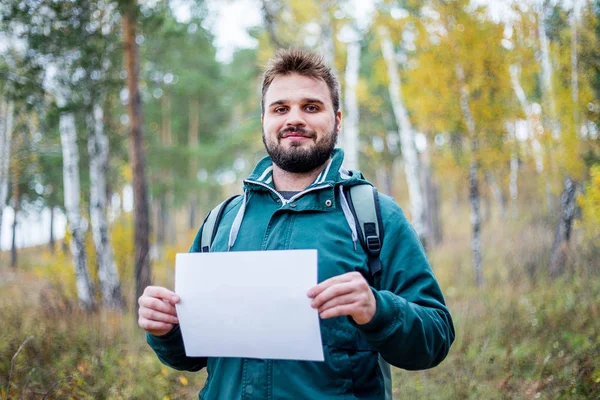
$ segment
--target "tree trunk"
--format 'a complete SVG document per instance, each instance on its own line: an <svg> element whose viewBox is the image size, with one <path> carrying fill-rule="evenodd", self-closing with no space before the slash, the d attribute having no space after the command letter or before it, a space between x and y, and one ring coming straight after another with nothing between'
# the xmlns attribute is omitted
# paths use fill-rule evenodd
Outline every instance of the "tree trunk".
<svg viewBox="0 0 600 400"><path fill-rule="evenodd" d="M390 97L392 102L393 111L399 131L400 140L402 148L402 153L405 163L405 172L408 188L411 207L412 223L419 237L422 241L426 241L429 235L426 229L426 224L425 205L423 193L419 178L419 165L417 152L415 142L415 133L412 127L403 101L401 83L394 49L386 27L380 28L382 52L387 66L388 76L390 81L389 86Z"/></svg>
<svg viewBox="0 0 600 400"><path fill-rule="evenodd" d="M520 84L519 77L520 66L514 63L509 69L512 85L518 100L526 116L527 130L531 138L532 149L536 167L536 170L541 176L544 171L544 152L541 144L537 137L538 128L543 128L540 124L538 119L534 118L534 114L531 106L527 100L525 92ZM551 193L550 182L545 175L544 177L546 197L549 210L553 210L553 198ZM513 170L513 161L511 161L511 174ZM516 140L516 131L515 134L515 146L517 146ZM514 188L516 191L516 182ZM516 166L518 167L518 159L517 162Z"/></svg>
<svg viewBox="0 0 600 400"><path fill-rule="evenodd" d="M472 147L472 159L469 170L469 197L471 206L472 242L473 264L476 285L480 287L483 283L483 273L481 243L481 222L480 201L478 175L479 163L478 164L479 150L478 137L474 120L469 107L469 94L466 85L464 71L461 65L457 63L456 68L456 73L460 87L460 107L466 124Z"/></svg>
<svg viewBox="0 0 600 400"><path fill-rule="evenodd" d="M13 102L0 101L0 234L2 230L3 211L7 204L8 194L9 172L11 149L11 142L13 126L14 106Z"/></svg>
<svg viewBox="0 0 600 400"><path fill-rule="evenodd" d="M501 215L502 219L504 219L506 212L506 199L502 190L495 177L492 173L487 173L486 176L487 181L493 195L496 201L500 205ZM491 214L491 209L489 210L490 214Z"/></svg>
<svg viewBox="0 0 600 400"><path fill-rule="evenodd" d="M534 117L532 107L529 103L526 95L520 83L519 76L520 67L517 63L510 66L509 71L511 78L511 83L516 96L526 117L526 124L528 135L531 137L534 157L536 164L536 171L541 174L544 169L543 151L540 143L537 137L537 132L539 125ZM515 142L516 140L516 132L515 134Z"/></svg>
<svg viewBox="0 0 600 400"><path fill-rule="evenodd" d="M518 153L514 152L511 158L510 167L510 181L509 186L511 202L511 213L513 219L517 219L518 215L518 179L519 162L518 157Z"/></svg>
<svg viewBox="0 0 600 400"><path fill-rule="evenodd" d="M114 258L112 246L110 242L108 223L106 215L107 208L106 187L106 172L108 168L108 156L109 146L108 139L104 132L103 111L99 104L95 104L93 108L93 115L88 115L88 148L90 159L90 212L93 236L96 252L96 257L98 268L98 275L103 302L106 307L117 309L122 309L123 305L121 294L119 274Z"/></svg>
<svg viewBox="0 0 600 400"><path fill-rule="evenodd" d="M78 152L76 140L75 120L73 114L69 112L65 112L60 115L59 122L63 159L64 198L65 204L65 208L72 235L70 242L70 246L73 257L76 277L76 282L78 295L82 308L89 311L95 307L94 292L93 284L88 273L84 239L84 224L80 212L80 197L78 157Z"/></svg>
<svg viewBox="0 0 600 400"><path fill-rule="evenodd" d="M151 275L149 255L149 216L146 181L144 169L141 102L138 84L138 53L136 41L136 35L135 4L130 4L123 17L124 45L127 72L128 74L127 83L129 95L128 111L130 124L130 161L133 167L134 211L135 241L135 267L136 299L142 295L145 288L151 284Z"/></svg>
<svg viewBox="0 0 600 400"><path fill-rule="evenodd" d="M345 75L345 107L346 115L344 125L344 132L345 162L346 168L354 170L359 170L359 111L357 97L357 86L359 73L360 55L361 50L359 41L351 41L347 47L347 61Z"/></svg>
<svg viewBox="0 0 600 400"><path fill-rule="evenodd" d="M171 118L171 105L169 92L165 91L163 95L160 99L161 117L161 143L165 146L169 146L173 145L172 137Z"/></svg>
<svg viewBox="0 0 600 400"><path fill-rule="evenodd" d="M325 62L332 70L335 75L338 75L335 66L335 34L331 16L331 12L332 0L323 0L320 2L321 10L321 39L318 46L320 52L323 56Z"/></svg>
<svg viewBox="0 0 600 400"><path fill-rule="evenodd" d="M482 263L481 242L481 226L480 203L478 176L478 168L477 163L473 161L469 169L469 197L471 205L472 241L473 262L476 285L480 287L483 283Z"/></svg>
<svg viewBox="0 0 600 400"><path fill-rule="evenodd" d="M189 119L188 144L190 149L194 150L198 150L199 140L199 133L200 119L199 110L200 108L198 99L195 98L190 101L189 115ZM189 208L189 229L193 230L197 228L196 216L197 214L196 210L198 205L197 196L198 196L195 190L190 193ZM199 165L196 156L192 156L190 163L190 172L194 180L197 181L197 176Z"/></svg>
<svg viewBox="0 0 600 400"><path fill-rule="evenodd" d="M427 217L426 221L430 239L428 243L424 243L428 246L436 246L440 244L442 240L441 222L439 216L439 192L436 183L433 181L431 171L431 163L429 155L429 147L427 146L421 154L421 176L422 186L424 189L425 201L427 209L426 215Z"/></svg>
<svg viewBox="0 0 600 400"><path fill-rule="evenodd" d="M261 0L261 6L262 14L265 25L271 41L272 41L276 48L283 48L288 46L279 39L276 32L276 27L277 23L275 15L279 11L270 9L272 8L274 2L271 0Z"/></svg>
<svg viewBox="0 0 600 400"><path fill-rule="evenodd" d="M549 50L549 43L545 28L545 23L544 10L545 6L543 2L538 5L538 33L540 44L540 58L542 77L541 81L542 97L543 102L547 108L547 124L550 128L554 139L559 139L561 135L560 128L557 118L552 81L553 77L553 73Z"/></svg>
<svg viewBox="0 0 600 400"><path fill-rule="evenodd" d="M16 236L18 219L19 203L20 199L19 198L18 179L15 183L17 184L13 183L13 205L14 215L12 227L11 253L11 267L16 270L17 264L17 257Z"/></svg>
<svg viewBox="0 0 600 400"><path fill-rule="evenodd" d="M439 188L438 183L432 182L431 189L431 195L430 199L431 205L431 211L432 229L431 234L434 246L442 243L443 237L442 220L440 216L440 199Z"/></svg>
<svg viewBox="0 0 600 400"><path fill-rule="evenodd" d="M573 9L570 17L571 41L571 83L573 107L573 117L576 136L580 130L579 103L578 67L577 40L578 42L577 23L579 15L579 0L573 0Z"/></svg>
<svg viewBox="0 0 600 400"><path fill-rule="evenodd" d="M54 220L55 218L54 207L49 207L50 213L50 224L49 247L50 253L53 254L55 253L55 244L54 231L53 233L54 227Z"/></svg>
<svg viewBox="0 0 600 400"><path fill-rule="evenodd" d="M564 267L567 259L567 252L575 210L575 198L576 184L568 175L565 179L563 191L560 198L560 208L559 219L555 233L550 262L549 271L551 276L558 276L564 271Z"/></svg>

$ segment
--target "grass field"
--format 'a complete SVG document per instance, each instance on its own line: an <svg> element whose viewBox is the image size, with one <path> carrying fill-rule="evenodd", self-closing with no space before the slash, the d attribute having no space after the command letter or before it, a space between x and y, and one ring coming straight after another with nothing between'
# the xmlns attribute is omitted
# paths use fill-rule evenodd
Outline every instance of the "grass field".
<svg viewBox="0 0 600 400"><path fill-rule="evenodd" d="M457 337L448 357L440 366L429 371L413 372L394 370L394 394L398 399L600 399L600 266L598 249L588 243L575 231L571 245L567 271L560 278L549 280L546 273L552 236L552 223L542 218L526 218L515 222L493 219L485 226L483 235L485 279L484 287L475 287L470 261L468 214L447 214L444 243L429 252L432 265L442 287L455 322ZM6 267L8 254L0 255L0 314L2 318L0 345L0 397L4 398L159 399L195 398L205 379L205 373L182 373L162 366L145 342L144 334L136 325L132 311L134 300L129 298L130 311L123 314L101 311L90 316L79 312L73 297L72 267L68 255L50 256L45 249L29 249L22 252L18 271ZM187 250L189 242L165 252L164 259L154 263L155 283L172 286L173 253ZM125 258L131 246L121 249L117 246L117 258ZM123 287L127 293L132 293L132 283L124 278ZM129 276L130 269L122 267L122 276ZM128 235L125 224L119 234Z"/></svg>

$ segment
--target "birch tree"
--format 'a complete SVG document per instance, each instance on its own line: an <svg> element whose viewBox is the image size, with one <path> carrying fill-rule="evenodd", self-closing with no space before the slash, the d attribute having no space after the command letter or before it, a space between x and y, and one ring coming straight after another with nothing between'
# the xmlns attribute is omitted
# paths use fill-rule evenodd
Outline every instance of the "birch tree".
<svg viewBox="0 0 600 400"><path fill-rule="evenodd" d="M121 309L123 305L121 294L119 274L117 269L109 236L108 223L106 215L107 210L106 185L106 172L108 168L108 157L109 145L108 138L104 132L103 110L100 104L96 103L91 114L87 116L88 132L88 150L90 158L89 164L90 172L90 212L98 269L98 276L100 283L100 290L102 294L102 301L105 306L112 308Z"/></svg>
<svg viewBox="0 0 600 400"><path fill-rule="evenodd" d="M9 165L11 153L11 143L13 130L14 102L3 99L0 102L0 232L2 232L3 211L7 204L9 179Z"/></svg>
<svg viewBox="0 0 600 400"><path fill-rule="evenodd" d="M359 130L358 126L359 118L359 112L357 96L357 88L359 72L360 56L361 51L360 46L360 42L355 38L347 44L347 59L345 73L345 89L344 94L345 116L343 128L343 132L345 157L344 163L348 169L359 170Z"/></svg>
<svg viewBox="0 0 600 400"><path fill-rule="evenodd" d="M419 176L419 162L415 142L415 135L402 95L402 88L398 70L398 65L395 51L387 29L388 28L381 26L378 31L381 39L381 45L382 53L386 63L389 82L389 91L393 112L398 128L398 132L402 148L402 153L405 164L405 176L407 181L410 201L410 206L412 218L412 223L419 237L424 241L427 237L426 224L425 205L423 193Z"/></svg>
<svg viewBox="0 0 600 400"><path fill-rule="evenodd" d="M88 272L84 235L86 224L80 213L80 203L79 160L76 138L75 118L73 112L65 111L60 114L59 124L63 158L63 169L64 191L65 208L71 234L70 247L75 268L77 291L81 306L86 310L90 310L95 307L94 290L93 284Z"/></svg>
<svg viewBox="0 0 600 400"><path fill-rule="evenodd" d="M464 71L462 65L456 63L456 74L460 87L459 97L460 107L471 142L472 159L469 166L469 177L468 181L469 187L469 199L471 207L472 245L473 266L475 275L475 281L478 286L483 285L482 255L481 244L481 222L480 199L478 174L479 172L479 164L478 160L479 154L479 148L478 137L474 119L471 113L469 101L469 92L466 86Z"/></svg>
<svg viewBox="0 0 600 400"><path fill-rule="evenodd" d="M543 2L538 2L537 6L538 22L538 34L540 49L541 83L542 97L544 105L548 108L546 113L548 124L552 133L553 138L556 140L560 139L560 126L557 119L556 106L556 102L554 97L553 76L553 70L550 58L549 42L545 27L545 6Z"/></svg>

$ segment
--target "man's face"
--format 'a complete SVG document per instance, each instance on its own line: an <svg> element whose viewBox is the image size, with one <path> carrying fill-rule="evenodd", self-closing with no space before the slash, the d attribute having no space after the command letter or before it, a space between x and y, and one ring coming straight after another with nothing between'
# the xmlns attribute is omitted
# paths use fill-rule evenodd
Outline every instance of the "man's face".
<svg viewBox="0 0 600 400"><path fill-rule="evenodd" d="M309 172L321 166L328 161L335 146L341 123L341 111L334 112L330 91L327 85L324 81L296 74L276 76L265 94L264 102L265 110L262 117L263 129L263 141L267 151L275 164L282 169L294 173L302 173Z"/></svg>

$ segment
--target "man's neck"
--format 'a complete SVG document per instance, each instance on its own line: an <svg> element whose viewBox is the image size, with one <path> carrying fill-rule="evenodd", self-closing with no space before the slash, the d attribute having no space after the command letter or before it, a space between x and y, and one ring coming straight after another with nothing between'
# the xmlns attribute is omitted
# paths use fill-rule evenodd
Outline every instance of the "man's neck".
<svg viewBox="0 0 600 400"><path fill-rule="evenodd" d="M313 170L306 173L293 173L282 169L274 163L273 165L273 181L276 191L301 191L313 183L317 176L323 171L330 161L329 160L321 166Z"/></svg>

